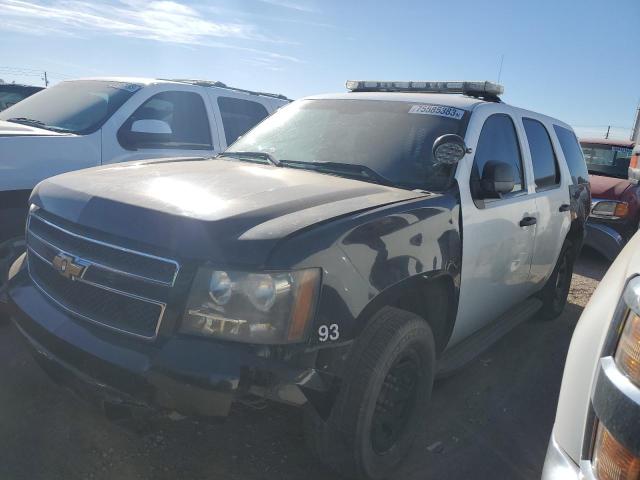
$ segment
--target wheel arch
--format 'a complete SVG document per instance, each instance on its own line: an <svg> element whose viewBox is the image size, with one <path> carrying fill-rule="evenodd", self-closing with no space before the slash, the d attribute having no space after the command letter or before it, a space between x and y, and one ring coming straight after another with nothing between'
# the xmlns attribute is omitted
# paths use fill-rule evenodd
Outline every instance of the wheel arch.
<svg viewBox="0 0 640 480"><path fill-rule="evenodd" d="M357 330L356 336L366 327L375 314L384 307L390 306L416 314L427 322L431 328L435 340L437 356L443 351L447 344L453 330L457 311L459 291L455 279L447 272L432 272L428 275L417 275L404 280L390 287L373 298L365 307L358 316L356 320Z"/></svg>

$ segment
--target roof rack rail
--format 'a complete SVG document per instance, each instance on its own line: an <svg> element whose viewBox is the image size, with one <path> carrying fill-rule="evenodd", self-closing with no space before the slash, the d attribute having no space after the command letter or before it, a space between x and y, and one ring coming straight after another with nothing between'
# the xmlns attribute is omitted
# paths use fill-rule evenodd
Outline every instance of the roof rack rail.
<svg viewBox="0 0 640 480"><path fill-rule="evenodd" d="M409 92L432 93L442 93L461 94L474 97L481 98L488 101L501 102L499 97L504 91L504 87L499 84L487 81L380 81L348 80L345 87L352 92Z"/></svg>
<svg viewBox="0 0 640 480"><path fill-rule="evenodd" d="M271 93L238 88L229 86L224 83L219 81L215 81L191 79L162 79L164 80L188 84L199 86L208 87L214 87L223 88L239 92L246 93L253 95L257 95L270 97L282 100L291 101L289 98L281 94L277 94Z"/></svg>

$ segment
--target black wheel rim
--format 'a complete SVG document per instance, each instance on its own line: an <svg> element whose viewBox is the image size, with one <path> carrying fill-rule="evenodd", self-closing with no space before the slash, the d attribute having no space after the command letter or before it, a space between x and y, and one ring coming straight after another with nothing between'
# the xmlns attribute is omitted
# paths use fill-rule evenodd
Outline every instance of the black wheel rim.
<svg viewBox="0 0 640 480"><path fill-rule="evenodd" d="M415 406L419 387L420 375L418 358L415 352L409 351L398 357L390 369L385 378L377 400L372 420L371 439L373 450L380 455L392 449L404 432Z"/></svg>
<svg viewBox="0 0 640 480"><path fill-rule="evenodd" d="M568 254L565 252L562 257L558 266L558 271L556 277L556 285L554 291L554 305L555 309L560 309L564 304L569 287L571 279L570 271L569 267Z"/></svg>

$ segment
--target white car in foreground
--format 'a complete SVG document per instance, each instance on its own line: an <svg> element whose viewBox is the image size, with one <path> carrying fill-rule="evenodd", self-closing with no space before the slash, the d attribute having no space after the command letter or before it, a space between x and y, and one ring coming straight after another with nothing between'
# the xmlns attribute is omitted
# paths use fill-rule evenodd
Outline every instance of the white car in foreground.
<svg viewBox="0 0 640 480"><path fill-rule="evenodd" d="M608 480L640 480L640 234L636 234L627 245L610 268L585 309L575 330L567 357L555 423L542 476L543 480L589 479Z"/></svg>

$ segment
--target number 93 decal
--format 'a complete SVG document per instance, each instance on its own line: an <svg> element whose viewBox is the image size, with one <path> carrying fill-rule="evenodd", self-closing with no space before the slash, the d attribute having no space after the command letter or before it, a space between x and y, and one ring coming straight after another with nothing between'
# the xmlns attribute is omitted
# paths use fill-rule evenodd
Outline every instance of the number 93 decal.
<svg viewBox="0 0 640 480"><path fill-rule="evenodd" d="M339 330L339 326L336 324L331 324L329 325L321 325L318 329L318 338L320 342L325 342L329 340L334 341L338 340L340 335Z"/></svg>

